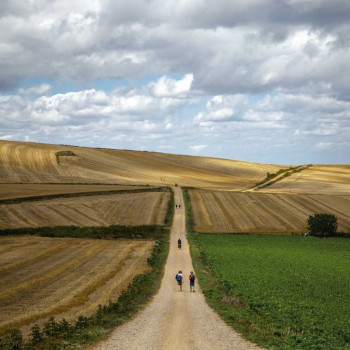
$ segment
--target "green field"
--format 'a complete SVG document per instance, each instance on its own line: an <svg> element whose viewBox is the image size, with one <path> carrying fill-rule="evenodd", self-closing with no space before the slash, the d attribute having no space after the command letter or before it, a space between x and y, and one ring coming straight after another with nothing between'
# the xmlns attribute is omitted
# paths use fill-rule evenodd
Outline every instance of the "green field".
<svg viewBox="0 0 350 350"><path fill-rule="evenodd" d="M252 340L269 349L350 349L350 239L338 238L323 239L310 237L293 236L229 235L200 234L189 236L193 244L192 252L203 291L210 305L217 309L224 319ZM212 274L208 274L209 268Z"/></svg>

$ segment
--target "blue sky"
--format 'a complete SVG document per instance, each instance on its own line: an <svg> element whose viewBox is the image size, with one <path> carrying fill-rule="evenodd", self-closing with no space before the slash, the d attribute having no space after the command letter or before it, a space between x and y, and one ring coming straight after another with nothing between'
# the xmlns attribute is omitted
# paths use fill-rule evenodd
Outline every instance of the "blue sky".
<svg viewBox="0 0 350 350"><path fill-rule="evenodd" d="M139 0L133 1L92 0L60 1L32 0L27 3L17 0L3 0L0 17L0 139L152 151L208 156L266 163L291 164L321 163L350 164L350 3L346 0L244 0L211 2L202 0L178 1Z"/></svg>

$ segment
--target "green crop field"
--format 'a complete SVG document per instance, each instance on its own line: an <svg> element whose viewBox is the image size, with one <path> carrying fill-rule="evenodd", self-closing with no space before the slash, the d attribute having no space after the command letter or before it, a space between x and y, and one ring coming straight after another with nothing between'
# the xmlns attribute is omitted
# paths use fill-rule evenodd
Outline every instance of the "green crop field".
<svg viewBox="0 0 350 350"><path fill-rule="evenodd" d="M195 236L191 235L191 240L194 244L192 251L203 291L209 303L231 324L238 330L268 349L350 349L350 239L340 238L331 238L325 239L297 236L227 235L201 234ZM209 268L219 282L218 286L208 272Z"/></svg>

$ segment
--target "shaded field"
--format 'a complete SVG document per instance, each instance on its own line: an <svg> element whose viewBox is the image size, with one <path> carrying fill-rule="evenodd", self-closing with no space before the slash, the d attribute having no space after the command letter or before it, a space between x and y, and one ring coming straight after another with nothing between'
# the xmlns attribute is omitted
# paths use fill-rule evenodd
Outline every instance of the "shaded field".
<svg viewBox="0 0 350 350"><path fill-rule="evenodd" d="M117 191L131 190L144 189L148 189L151 187L141 186L113 185L106 185L100 184L101 185L72 184L0 184L0 200L23 198L54 195L65 194L86 193L90 192Z"/></svg>
<svg viewBox="0 0 350 350"><path fill-rule="evenodd" d="M79 315L88 316L96 312L97 306L107 304L109 300L115 300L133 279L136 275L149 270L147 259L152 250L153 242L140 240L136 241L125 240L121 241L60 238L49 238L33 236L11 237L0 237L0 278L2 282L0 286L0 333L13 328L21 328L26 332L33 323L42 323L53 315L58 319L63 318L74 321Z"/></svg>
<svg viewBox="0 0 350 350"><path fill-rule="evenodd" d="M208 301L221 315L229 323L252 340L269 349L305 349L331 350L350 349L350 288L350 240L345 238L332 238L324 239L296 236L248 235L230 235L200 234L190 238L197 248L193 249L196 259L196 268L199 273L199 281ZM208 273L208 268L215 277L214 281ZM197 255L200 247L201 254Z"/></svg>
<svg viewBox="0 0 350 350"><path fill-rule="evenodd" d="M186 156L162 153L90 148L21 142L0 141L0 183L112 183L128 185L132 184L171 185L178 183L182 186L192 186L206 188L222 188L230 190L248 189L265 177L266 172L276 172L281 166L203 157ZM63 152L72 152L75 156L59 156Z"/></svg>
<svg viewBox="0 0 350 350"><path fill-rule="evenodd" d="M264 192L277 193L281 192L290 193L307 193L330 194L335 194L339 195L346 194L350 194L350 165L314 165L301 172L296 173L263 189L259 190L259 192Z"/></svg>
<svg viewBox="0 0 350 350"><path fill-rule="evenodd" d="M169 192L141 192L139 193L129 193L113 195L94 196L84 197L60 198L15 204L0 205L0 229L26 227L57 226L83 226L136 225L163 225L167 211L170 194Z"/></svg>
<svg viewBox="0 0 350 350"><path fill-rule="evenodd" d="M278 193L272 194L264 193L246 192L242 193L236 192L224 192L200 190L189 190L192 209L196 232L214 232L218 233L233 232L262 233L280 233L305 232L309 215L317 213L327 213L334 214L338 220L338 231L350 233L350 195L320 195L284 194Z"/></svg>

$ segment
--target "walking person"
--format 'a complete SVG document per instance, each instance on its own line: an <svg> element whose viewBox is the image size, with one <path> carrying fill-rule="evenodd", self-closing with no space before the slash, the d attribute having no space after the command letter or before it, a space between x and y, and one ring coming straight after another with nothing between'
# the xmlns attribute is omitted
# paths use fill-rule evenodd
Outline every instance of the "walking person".
<svg viewBox="0 0 350 350"><path fill-rule="evenodd" d="M194 287L195 289L195 279L196 277L194 273L192 272L194 271L191 271L189 276L190 286L190 292L195 292Z"/></svg>
<svg viewBox="0 0 350 350"><path fill-rule="evenodd" d="M179 291L182 291L182 272L180 269L179 272L176 274L175 278L179 287Z"/></svg>
<svg viewBox="0 0 350 350"><path fill-rule="evenodd" d="M182 249L181 248L182 243L180 237L178 240L178 249Z"/></svg>

